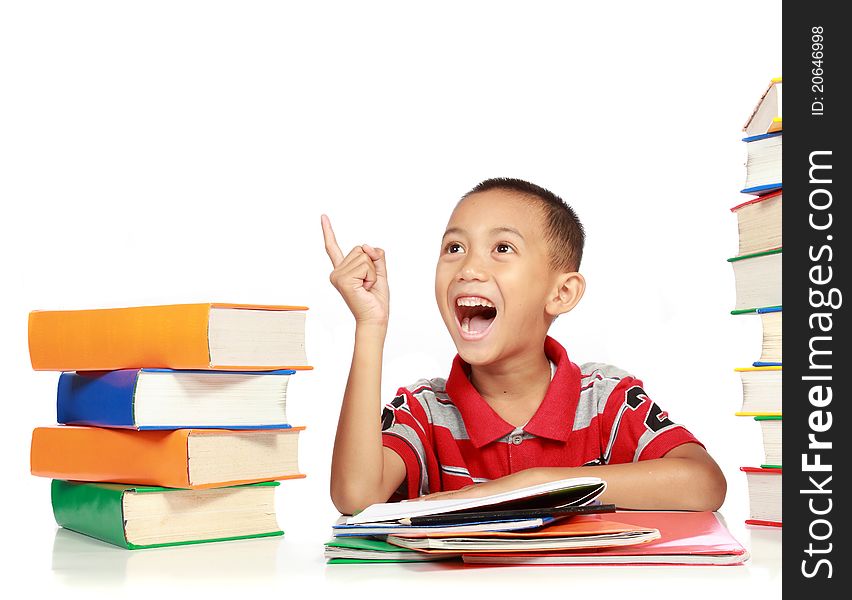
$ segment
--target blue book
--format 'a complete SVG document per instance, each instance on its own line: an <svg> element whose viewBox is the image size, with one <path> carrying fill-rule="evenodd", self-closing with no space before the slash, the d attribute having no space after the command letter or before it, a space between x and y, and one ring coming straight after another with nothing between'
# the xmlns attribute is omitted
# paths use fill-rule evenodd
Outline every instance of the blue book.
<svg viewBox="0 0 852 600"><path fill-rule="evenodd" d="M782 131L743 138L747 145L748 155L746 166L747 175L745 187L740 192L748 194L763 195L777 190L782 189Z"/></svg>
<svg viewBox="0 0 852 600"><path fill-rule="evenodd" d="M776 312L782 312L782 306L778 305L780 306L776 306L757 308L756 311L759 314L766 314Z"/></svg>
<svg viewBox="0 0 852 600"><path fill-rule="evenodd" d="M781 137L783 132L771 132L773 133L768 133L749 136L742 138L742 141L747 143L775 137Z"/></svg>
<svg viewBox="0 0 852 600"><path fill-rule="evenodd" d="M60 375L57 397L57 421L62 424L139 429L144 430L193 428L255 429L277 429L289 426L286 415L287 383L294 370L282 370L258 372L174 370L166 369L129 369L104 372L65 372Z"/></svg>
<svg viewBox="0 0 852 600"><path fill-rule="evenodd" d="M741 193L748 194L752 194L761 196L770 192L775 191L782 189L782 183L779 181L774 183L750 187L745 188L741 190Z"/></svg>

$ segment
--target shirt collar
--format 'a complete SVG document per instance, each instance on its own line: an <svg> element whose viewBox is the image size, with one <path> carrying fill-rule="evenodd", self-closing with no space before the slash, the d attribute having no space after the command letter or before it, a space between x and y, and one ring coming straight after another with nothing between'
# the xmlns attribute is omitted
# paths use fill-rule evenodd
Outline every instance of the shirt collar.
<svg viewBox="0 0 852 600"><path fill-rule="evenodd" d="M566 442L573 427L573 418L579 399L581 377L579 367L570 361L565 350L554 338L546 336L544 350L547 357L556 364L556 370L543 400L537 411L523 429L536 436ZM447 393L460 412L470 439L475 447L479 448L511 433L516 427L501 418L480 395L468 379L469 365L456 355L446 385Z"/></svg>

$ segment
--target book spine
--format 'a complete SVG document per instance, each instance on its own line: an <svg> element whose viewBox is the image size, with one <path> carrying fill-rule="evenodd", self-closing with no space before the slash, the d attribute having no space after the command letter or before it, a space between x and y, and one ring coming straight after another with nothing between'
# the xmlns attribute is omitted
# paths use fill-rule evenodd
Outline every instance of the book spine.
<svg viewBox="0 0 852 600"><path fill-rule="evenodd" d="M208 338L209 304L176 305L70 311L34 311L29 314L28 339L32 366L36 370L78 371L102 371L133 368L156 367L182 369L210 369Z"/></svg>
<svg viewBox="0 0 852 600"><path fill-rule="evenodd" d="M134 394L139 370L120 370L104 373L62 373L59 380L57 395L57 422L63 424L89 425L103 427L134 427Z"/></svg>
<svg viewBox="0 0 852 600"><path fill-rule="evenodd" d="M54 515L57 525L124 548L130 548L125 537L122 502L124 490L88 484L53 480L51 488L51 498Z"/></svg>
<svg viewBox="0 0 852 600"><path fill-rule="evenodd" d="M170 431L142 431L71 426L36 428L33 432L31 450L31 471L33 475L65 480L88 482L111 482L175 488L189 488L187 441L190 430L185 429Z"/></svg>

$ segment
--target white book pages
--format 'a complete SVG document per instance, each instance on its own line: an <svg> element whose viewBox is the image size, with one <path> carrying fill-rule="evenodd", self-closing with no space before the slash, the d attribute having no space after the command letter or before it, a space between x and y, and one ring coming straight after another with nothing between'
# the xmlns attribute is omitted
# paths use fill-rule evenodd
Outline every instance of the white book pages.
<svg viewBox="0 0 852 600"><path fill-rule="evenodd" d="M601 494L607 485L604 481L595 477L583 477L556 481L479 498L440 500L418 500L403 502L374 504L347 520L347 524L357 524L390 521L413 517L448 513L504 503L529 497L539 496L562 490L569 490L575 488L593 487L595 492L583 498L582 503L589 502Z"/></svg>

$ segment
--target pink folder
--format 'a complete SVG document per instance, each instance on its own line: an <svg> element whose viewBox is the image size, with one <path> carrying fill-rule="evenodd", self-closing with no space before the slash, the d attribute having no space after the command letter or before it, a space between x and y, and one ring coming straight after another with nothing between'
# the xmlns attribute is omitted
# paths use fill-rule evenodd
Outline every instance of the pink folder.
<svg viewBox="0 0 852 600"><path fill-rule="evenodd" d="M629 565L646 564L671 565L741 565L749 556L746 550L730 533L714 512L627 511L619 511L611 518L623 523L658 529L662 535L658 540L638 545L586 551L569 551L552 553L536 552L513 553L463 554L464 563L475 564L540 565L588 565L621 564Z"/></svg>

